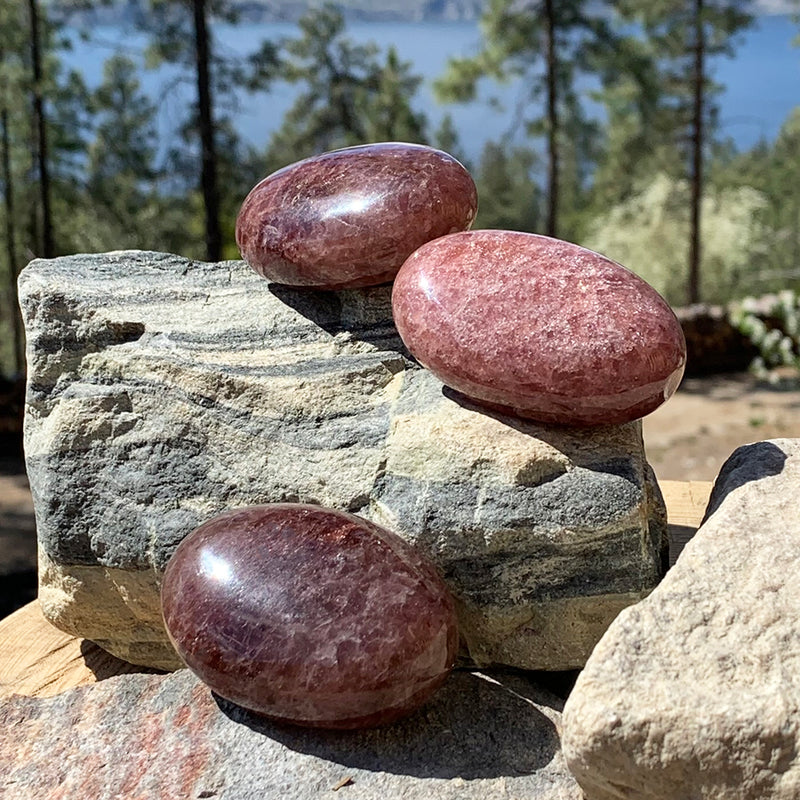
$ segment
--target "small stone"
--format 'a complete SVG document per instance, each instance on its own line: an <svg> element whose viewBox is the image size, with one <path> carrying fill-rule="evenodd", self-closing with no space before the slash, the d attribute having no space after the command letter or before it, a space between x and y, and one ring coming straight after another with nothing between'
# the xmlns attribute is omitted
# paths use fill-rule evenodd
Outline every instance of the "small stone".
<svg viewBox="0 0 800 800"><path fill-rule="evenodd" d="M262 180L245 199L236 223L236 239L243 257L255 271L273 282L289 285L336 289L375 285L391 281L407 257L422 244L440 236L470 228L477 209L477 193L473 180L463 166L447 153L428 147L397 142L352 147L325 153L285 167Z"/></svg>
<svg viewBox="0 0 800 800"><path fill-rule="evenodd" d="M166 625L173 645L189 667L220 696L270 718L312 727L353 728L388 723L420 706L443 682L454 663L458 640L453 600L433 567L396 535L354 515L303 504L278 504L243 508L222 514L193 531L178 547L166 569L162 587L162 603Z"/></svg>
<svg viewBox="0 0 800 800"><path fill-rule="evenodd" d="M393 293L393 314L401 337L413 355L447 385L482 404L544 423L574 425L616 424L637 419L654 410L676 391L685 366L685 343L679 323L667 303L646 282L617 263L577 245L542 236L517 232L487 231L457 233L426 244L409 257L396 278Z"/></svg>

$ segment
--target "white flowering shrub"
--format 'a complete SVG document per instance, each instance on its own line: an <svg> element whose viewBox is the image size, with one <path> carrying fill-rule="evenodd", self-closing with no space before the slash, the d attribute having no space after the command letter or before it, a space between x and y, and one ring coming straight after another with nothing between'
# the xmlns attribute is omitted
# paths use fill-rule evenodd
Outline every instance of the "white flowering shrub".
<svg viewBox="0 0 800 800"><path fill-rule="evenodd" d="M580 243L617 261L644 278L674 306L686 303L689 226L689 185L660 173L653 177L641 191L593 219ZM724 303L737 296L760 290L769 291L769 284L764 284L759 277L766 263L760 249L765 236L758 217L768 201L761 193L750 187L732 187L708 192L702 207L702 231L701 296L705 302Z"/></svg>
<svg viewBox="0 0 800 800"><path fill-rule="evenodd" d="M790 367L800 374L800 294L791 290L785 290L772 297L758 299L749 297L731 306L730 313L731 323L754 343L759 352L751 367L752 371L761 378L777 384L781 378L777 368Z"/></svg>

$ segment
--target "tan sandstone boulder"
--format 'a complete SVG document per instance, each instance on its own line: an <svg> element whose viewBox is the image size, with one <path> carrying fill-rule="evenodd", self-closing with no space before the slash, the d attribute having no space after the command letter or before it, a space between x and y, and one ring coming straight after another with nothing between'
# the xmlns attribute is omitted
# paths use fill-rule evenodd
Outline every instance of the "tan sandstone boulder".
<svg viewBox="0 0 800 800"><path fill-rule="evenodd" d="M594 650L565 707L563 744L568 764L590 800L796 800L800 795L800 439L780 439L740 447L724 465L713 490L705 522L657 589L647 599L621 613Z"/></svg>

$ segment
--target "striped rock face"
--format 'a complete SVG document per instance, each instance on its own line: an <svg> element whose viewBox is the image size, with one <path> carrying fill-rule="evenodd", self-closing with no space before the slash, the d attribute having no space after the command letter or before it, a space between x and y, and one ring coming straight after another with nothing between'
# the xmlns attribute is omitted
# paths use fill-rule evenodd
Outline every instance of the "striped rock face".
<svg viewBox="0 0 800 800"><path fill-rule="evenodd" d="M159 598L160 575L179 542L202 523L229 509L268 503L305 502L354 513L398 534L434 563L457 602L462 655L476 664L505 664L530 669L568 669L582 665L606 627L622 608L647 594L660 581L665 527L663 504L644 455L639 422L586 430L553 427L492 413L443 392L441 381L409 359L391 319L390 286L324 293L269 285L241 262L208 265L164 254L126 252L33 262L20 276L29 353L26 450L40 545L40 602L49 621L134 663L165 667L181 665L164 629Z"/></svg>
<svg viewBox="0 0 800 800"><path fill-rule="evenodd" d="M461 164L446 153L426 146L397 143L386 143L353 147L322 154L283 168L260 182L245 199L236 222L236 239L243 257L261 276L281 284L331 289L376 285L391 281L406 258L419 246L439 236L469 228L477 211L477 192L471 177Z"/></svg>

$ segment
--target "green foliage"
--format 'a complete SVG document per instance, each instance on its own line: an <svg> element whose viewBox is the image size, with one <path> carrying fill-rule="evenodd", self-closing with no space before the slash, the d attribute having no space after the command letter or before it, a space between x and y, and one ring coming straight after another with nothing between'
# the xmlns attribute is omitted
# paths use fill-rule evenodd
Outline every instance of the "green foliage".
<svg viewBox="0 0 800 800"><path fill-rule="evenodd" d="M359 96L359 106L358 111L364 121L365 131L365 141L402 141L420 143L425 141L426 120L424 115L413 110L407 99L414 95L422 81L421 77L410 73L411 64L400 60L396 50L393 46L388 49L384 65L379 68L374 80L374 91L362 91Z"/></svg>
<svg viewBox="0 0 800 800"><path fill-rule="evenodd" d="M800 286L800 107L790 113L773 144L762 142L746 153L735 154L718 167L715 178L720 184L736 186L752 186L764 195L766 202L759 215L763 235L752 249L754 292L761 293L788 285Z"/></svg>
<svg viewBox="0 0 800 800"><path fill-rule="evenodd" d="M541 193L534 177L534 171L538 164L538 160L532 151L522 148L508 148L499 143L489 142L484 146L476 177L479 200L478 214L473 227L477 229L487 228L516 230L534 232L541 227L542 207Z"/></svg>
<svg viewBox="0 0 800 800"><path fill-rule="evenodd" d="M529 139L546 141L546 186L535 193L546 197L546 210L538 222L550 234L574 238L579 228L579 213L586 203L585 195L595 156L596 125L587 119L577 85L579 74L597 74L598 65L616 46L616 37L608 24L610 4L584 2L580 0L526 0L490 0L481 20L482 47L473 57L450 59L446 73L434 84L438 97L444 102L471 102L476 99L481 82L487 78L500 84L518 78L527 90L518 107L518 123Z"/></svg>
<svg viewBox="0 0 800 800"><path fill-rule="evenodd" d="M761 378L776 384L781 380L780 368L791 368L796 374L800 372L800 293L790 290L784 290L772 298L762 298L758 300L749 296L733 306L730 313L730 320L757 348L759 353L751 366L752 371Z"/></svg>
<svg viewBox="0 0 800 800"><path fill-rule="evenodd" d="M41 97L45 132L48 146L46 164L50 182L48 197L52 205L60 203L72 210L80 198L81 166L85 153L85 136L88 120L86 87L78 73L64 73L58 55L64 44L55 26L49 21L45 10L37 6L41 77L35 82L32 61L30 6L25 0L10 0L0 5L0 109L3 119L3 133L7 140L8 171L4 166L0 169L2 208L0 212L0 258L4 300L0 322L0 335L7 342L15 336L16 300L16 276L26 261L44 252L44 220L38 163L39 141L37 121L33 113L35 92ZM69 248L69 213L60 218L54 215L53 242L57 251ZM12 371L25 365L12 359L0 363L0 369Z"/></svg>
<svg viewBox="0 0 800 800"><path fill-rule="evenodd" d="M713 81L711 66L714 58L731 55L738 35L753 23L752 0L703 0L701 11L697 3L684 0L624 0L615 6L622 22L641 26L644 36L627 40L607 65L623 76L623 80L607 84L605 99L609 106L611 124L620 125L622 129L615 132L629 158L632 151L649 161L648 167L669 172L679 178L688 178L689 163L695 120L695 96L698 79L701 83L703 111L702 122L708 142L718 133L718 98L723 88ZM703 75L697 75L697 47L702 47Z"/></svg>
<svg viewBox="0 0 800 800"><path fill-rule="evenodd" d="M148 12L142 16L140 27L150 38L145 56L147 68L155 69L166 63L182 66L189 74L196 68L196 55L194 41L193 7L195 0L147 0ZM269 87L274 78L279 61L277 44L267 40L263 41L257 51L244 58L237 53L223 52L217 48L212 34L212 58L211 67L213 83L215 93L229 100L233 89L244 89L249 92L261 91ZM208 20L214 23L236 24L238 20L238 4L229 0L205 0L205 9Z"/></svg>
<svg viewBox="0 0 800 800"><path fill-rule="evenodd" d="M230 113L237 105L236 89L243 88L252 92L266 88L273 76L277 62L277 49L272 43L264 41L258 53L246 59L221 53L216 45L212 23L236 23L238 16L237 5L231 0L148 0L151 12L143 21L151 38L147 62L154 67L166 62L182 66L189 73L196 88L196 98L178 131L179 137L170 151L168 160L172 176L183 179L183 192L200 190L203 201L205 259L216 260L222 258L233 242L223 240L223 216L240 197L238 184L229 178L245 149L232 123Z"/></svg>
<svg viewBox="0 0 800 800"><path fill-rule="evenodd" d="M458 133L456 129L451 115L447 112L444 116L438 128L434 131L432 139L434 146L448 153L457 159L469 170L471 166L470 162L462 150Z"/></svg>
<svg viewBox="0 0 800 800"><path fill-rule="evenodd" d="M688 204L689 188L686 182L662 174L654 177L629 198L594 217L581 243L618 261L648 281L672 304L680 305L684 299L685 269L685 252L683 244L688 238L689 224ZM707 193L703 201L703 229L705 243L702 262L703 294L711 302L725 302L753 289L752 249L762 236L759 215L767 201L763 194L747 186L725 188Z"/></svg>
<svg viewBox="0 0 800 800"><path fill-rule="evenodd" d="M304 87L286 115L280 128L271 139L267 155L268 168L272 170L317 153L341 147L370 142L398 140L420 142L426 141L426 122L424 116L413 111L410 102L422 79L410 73L410 63L400 60L394 48L390 48L383 63L379 59L379 49L373 44L357 45L347 37L344 19L340 11L330 4L306 14L299 22L301 37L284 42L285 53L278 74L284 81Z"/></svg>
<svg viewBox="0 0 800 800"><path fill-rule="evenodd" d="M614 52L601 64L603 89L594 95L605 107L607 122L601 134L601 145L593 176L592 201L597 209L606 210L609 206L627 199L637 190L640 182L651 175L673 170L677 158L674 145L669 138L656 133L655 117L663 88L657 64L647 40L630 36L620 39Z"/></svg>
<svg viewBox="0 0 800 800"><path fill-rule="evenodd" d="M690 229L691 171L697 4L671 0L625 0L616 4L568 0L488 0L482 20L483 43L474 56L453 60L436 88L447 101L473 102L490 83L521 79L524 88L514 130L499 142L487 142L473 170L480 194L476 227L542 231L548 228L551 193L557 189L558 234L614 257L646 278L673 303L684 302ZM267 172L316 152L369 141L431 141L466 163L451 116L433 133L412 103L422 80L395 50L353 42L338 8L323 5L302 18L296 36L284 42L266 42L250 59L218 50L212 34L211 82L224 257L237 257L233 229L240 202L255 181ZM157 140L155 104L142 93L136 63L117 55L106 64L101 85L94 91L60 65L61 38L42 9L43 79L40 86L46 110L56 249L60 253L142 247L204 257L204 197L199 187L201 152L197 106L188 107L166 148ZM741 323L762 349L763 370L797 362L800 277L800 107L788 117L777 139L740 153L719 138L712 59L730 53L750 19L746 0L704 0L702 26L705 59L703 153L707 166L701 213L703 299L718 301L791 289L768 314L780 318L778 329L744 302ZM10 369L15 276L26 260L42 252L30 100L32 88L26 0L6 0L0 6L0 129L9 133L10 168L0 181L0 368ZM146 0L150 64L177 64L185 80L195 72L193 14L197 0ZM299 86L299 97L263 153L245 145L232 122L242 90L261 91L280 79ZM236 25L236 8L232 0L204 0L209 19ZM602 121L586 117L586 84L606 109ZM14 188L14 207L10 216L3 201L7 187ZM70 0L90 8L102 0Z"/></svg>
<svg viewBox="0 0 800 800"><path fill-rule="evenodd" d="M127 56L115 55L105 62L103 70L103 82L94 92L91 102L91 108L95 116L94 139L89 148L88 175L88 186L101 188L104 182L121 175L131 176L141 181L147 181L153 178L158 141L155 123L156 105L142 93L135 63Z"/></svg>
<svg viewBox="0 0 800 800"><path fill-rule="evenodd" d="M611 63L626 67L626 78L608 91L610 129L605 168L598 183L599 202L605 202L614 191L613 182L622 158L630 165L632 154L640 160L627 168L630 178L620 181L623 200L644 175L660 171L689 184L689 227L686 238L685 297L691 303L707 297L701 291L701 276L703 237L701 230L708 155L715 137L718 108L716 98L720 88L713 83L711 59L731 52L735 35L752 23L751 0L667 0L624 0L616 5L623 21L639 25L644 33L640 43L621 48Z"/></svg>

